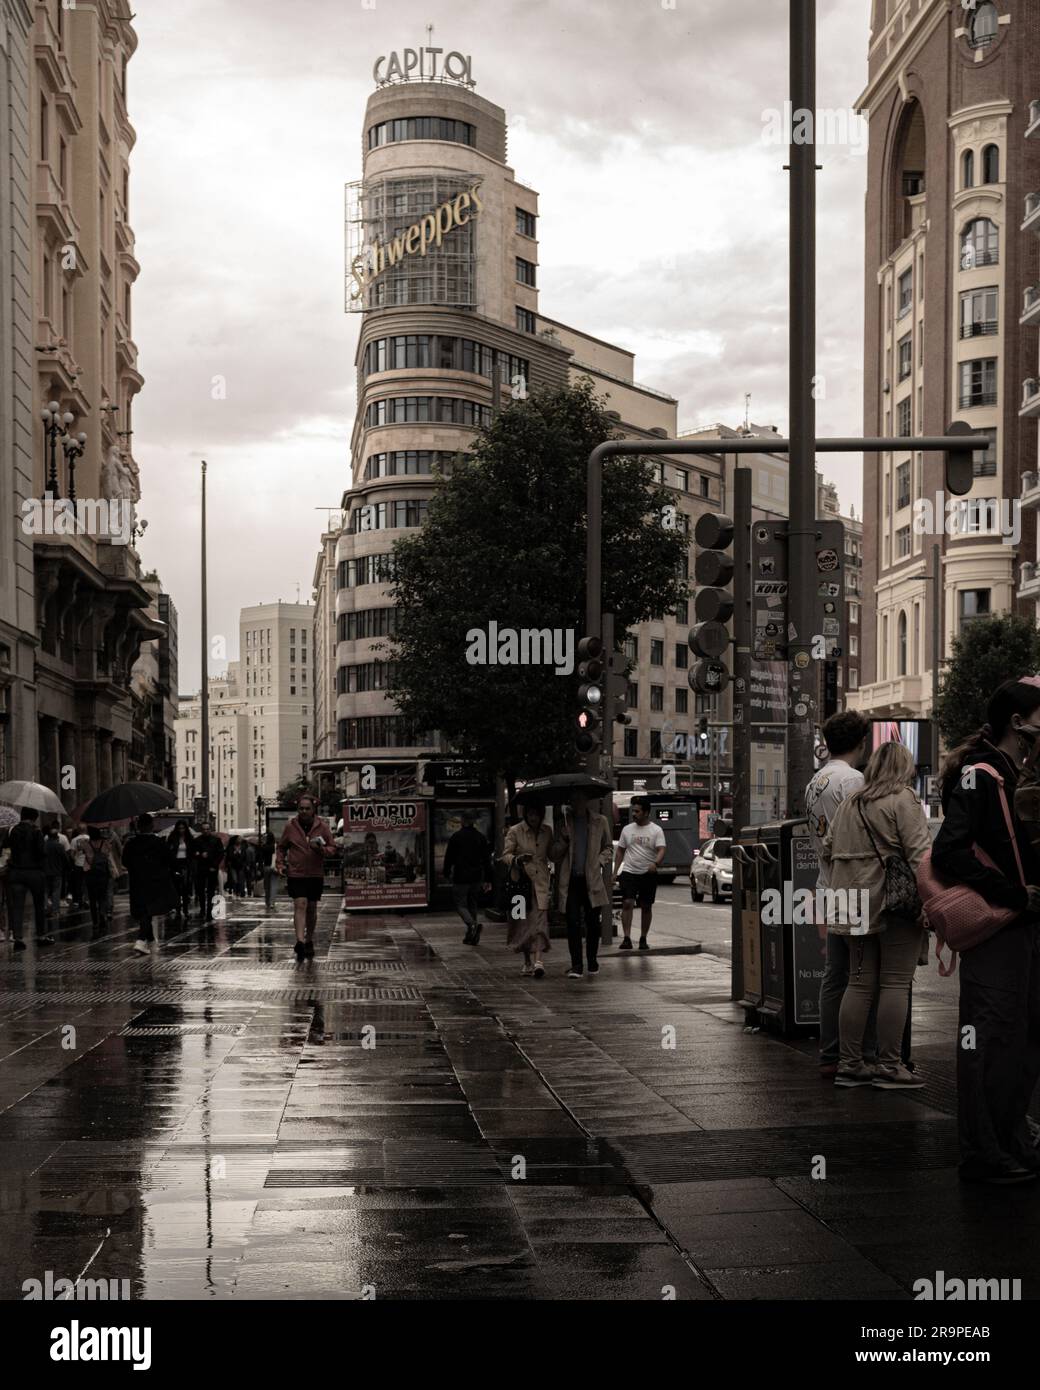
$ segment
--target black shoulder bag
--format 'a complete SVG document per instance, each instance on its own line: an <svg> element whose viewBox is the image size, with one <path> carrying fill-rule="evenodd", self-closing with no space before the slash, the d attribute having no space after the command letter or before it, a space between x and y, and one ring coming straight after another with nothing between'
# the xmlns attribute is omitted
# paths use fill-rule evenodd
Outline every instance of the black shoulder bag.
<svg viewBox="0 0 1040 1390"><path fill-rule="evenodd" d="M862 808L862 801L857 796L857 808L862 822L870 840L876 856L883 869L885 886L885 912L902 921L917 922L922 913L922 903L917 887L916 877L904 855L894 854L882 858Z"/></svg>

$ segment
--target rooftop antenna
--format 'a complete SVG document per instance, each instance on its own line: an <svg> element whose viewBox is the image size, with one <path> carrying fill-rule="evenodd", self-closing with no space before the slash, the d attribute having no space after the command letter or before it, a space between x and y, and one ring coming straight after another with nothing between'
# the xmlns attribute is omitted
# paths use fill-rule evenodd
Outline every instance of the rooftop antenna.
<svg viewBox="0 0 1040 1390"><path fill-rule="evenodd" d="M751 392L745 392L745 409L744 432L745 436L750 435L749 418Z"/></svg>

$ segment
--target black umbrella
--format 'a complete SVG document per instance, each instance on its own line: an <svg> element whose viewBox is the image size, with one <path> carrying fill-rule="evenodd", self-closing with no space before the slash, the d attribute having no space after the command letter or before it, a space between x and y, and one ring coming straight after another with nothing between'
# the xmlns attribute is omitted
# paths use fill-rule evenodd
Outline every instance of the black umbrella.
<svg viewBox="0 0 1040 1390"><path fill-rule="evenodd" d="M516 801L521 802L534 800L549 805L561 805L567 803L574 792L582 792L591 800L611 795L612 788L608 783L584 773L570 773L538 778L526 783L516 794Z"/></svg>
<svg viewBox="0 0 1040 1390"><path fill-rule="evenodd" d="M176 805L176 796L170 790L145 781L139 781L115 786L101 793L77 809L75 815L79 822L85 824L111 824L129 820L138 815L170 807Z"/></svg>

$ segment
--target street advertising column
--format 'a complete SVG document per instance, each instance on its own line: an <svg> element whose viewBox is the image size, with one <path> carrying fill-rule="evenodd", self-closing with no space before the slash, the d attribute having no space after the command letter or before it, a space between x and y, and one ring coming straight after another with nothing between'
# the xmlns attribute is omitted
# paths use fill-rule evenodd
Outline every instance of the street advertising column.
<svg viewBox="0 0 1040 1390"><path fill-rule="evenodd" d="M356 798L343 801L343 863L344 907L348 909L384 909L426 906L429 900L427 866L427 816L425 803L415 798L391 799Z"/></svg>

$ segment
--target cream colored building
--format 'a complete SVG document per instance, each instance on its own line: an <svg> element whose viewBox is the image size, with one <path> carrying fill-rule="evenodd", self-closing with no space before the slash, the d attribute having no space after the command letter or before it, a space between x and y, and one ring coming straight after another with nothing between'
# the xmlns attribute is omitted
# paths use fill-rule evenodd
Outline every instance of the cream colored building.
<svg viewBox="0 0 1040 1390"><path fill-rule="evenodd" d="M100 0L68 6L58 0L38 1L34 8L28 117L34 178L30 248L33 282L33 498L136 502L141 490L132 450L132 401L143 384L132 335L132 287L139 271L129 219L130 157L136 138L127 110L127 70L137 42L127 0ZM37 519L33 538L36 598L38 775L71 805L128 776L132 733L129 674L142 643L162 636L164 627L146 612L152 602L136 550L135 518L127 509L119 540L101 533L91 517L83 534L58 534ZM82 455L70 458L60 438L52 449L40 414L50 402L58 403L60 420L73 416L65 439L86 435Z"/></svg>
<svg viewBox="0 0 1040 1390"><path fill-rule="evenodd" d="M281 788L308 771L313 748L314 724L313 605L278 602L241 609L239 624L239 654L222 677L210 678L210 802L221 828L255 825L257 797L272 803ZM181 697L176 728L177 791L179 804L186 809L201 795L200 696Z"/></svg>
<svg viewBox="0 0 1040 1390"><path fill-rule="evenodd" d="M4 384L0 411L0 779L36 779L37 742L35 673L36 625L32 538L20 526L22 502L33 495L33 444L35 429L31 203L33 192L30 131L30 39L33 15L28 0L0 0L0 264L3 268L3 304L0 313L0 380Z"/></svg>

